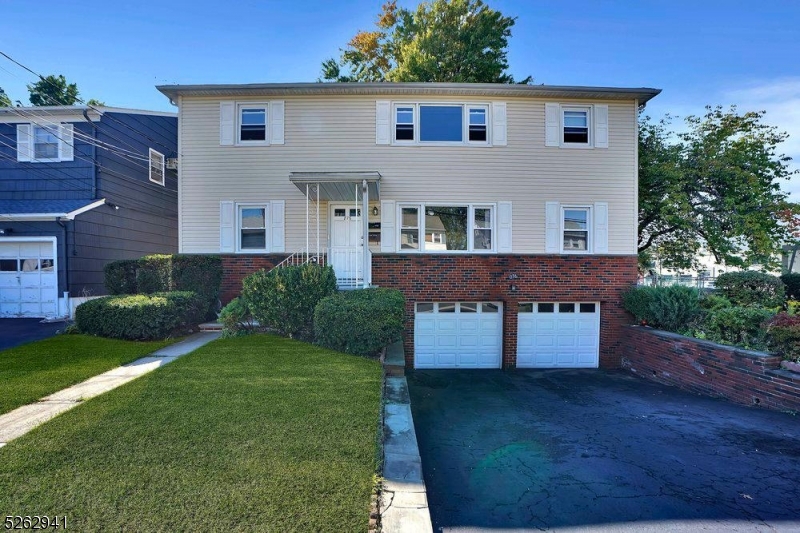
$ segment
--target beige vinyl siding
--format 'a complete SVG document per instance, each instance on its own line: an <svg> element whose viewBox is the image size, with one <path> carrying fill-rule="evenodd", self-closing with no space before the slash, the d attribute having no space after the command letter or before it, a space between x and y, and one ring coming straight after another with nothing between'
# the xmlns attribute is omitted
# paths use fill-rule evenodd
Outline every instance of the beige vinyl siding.
<svg viewBox="0 0 800 533"><path fill-rule="evenodd" d="M286 251L296 251L305 248L306 197L288 180L290 172L339 171L378 171L381 175L381 199L399 201L484 202L513 201L513 253L545 254L545 201L556 201L566 204L590 204L597 201L609 202L609 254L635 254L636 234L636 102L570 100L561 103L604 103L609 105L609 149L578 149L545 147L544 100L517 98L503 99L507 104L507 146L409 146L375 145L375 97L341 96L337 97L285 97L285 145L249 147L219 145L219 98L182 97L181 102L181 251L187 253L211 253L219 251L219 201L286 200ZM422 100L399 98L394 101L464 102L461 98L438 98ZM321 205L323 246L326 242L327 205ZM489 103L493 100L468 100L472 103Z"/></svg>

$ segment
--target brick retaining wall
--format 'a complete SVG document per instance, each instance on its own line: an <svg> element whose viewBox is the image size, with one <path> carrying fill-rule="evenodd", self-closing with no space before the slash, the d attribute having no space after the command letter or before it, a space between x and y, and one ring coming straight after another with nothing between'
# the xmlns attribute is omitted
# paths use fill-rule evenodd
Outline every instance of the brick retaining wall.
<svg viewBox="0 0 800 533"><path fill-rule="evenodd" d="M290 254L282 254L256 255L221 255L223 271L223 276L220 289L220 299L223 305L227 304L231 300L241 293L243 278L250 274L262 269L269 270L282 261Z"/></svg>
<svg viewBox="0 0 800 533"><path fill-rule="evenodd" d="M755 405L780 410L800 410L800 374L780 369L780 356L746 350L639 326L629 326L623 333L621 346L622 366L642 377L697 393L726 399L745 405Z"/></svg>

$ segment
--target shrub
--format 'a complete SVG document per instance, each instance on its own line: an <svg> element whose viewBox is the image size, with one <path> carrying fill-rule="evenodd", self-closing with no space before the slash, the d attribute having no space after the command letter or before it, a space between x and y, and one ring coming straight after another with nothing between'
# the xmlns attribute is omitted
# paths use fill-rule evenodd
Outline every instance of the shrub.
<svg viewBox="0 0 800 533"><path fill-rule="evenodd" d="M172 286L170 290L181 291L192 291L198 294L207 304L206 319L211 317L207 315L215 314L219 307L219 297L220 287L223 275L222 261L219 256L207 255L186 255L180 254L172 256L172 267L171 274Z"/></svg>
<svg viewBox="0 0 800 533"><path fill-rule="evenodd" d="M342 292L322 299L316 307L314 314L315 341L320 345L332 349L357 355L371 355L388 345L401 339L403 330L405 304L403 296L398 290L377 288Z"/></svg>
<svg viewBox="0 0 800 533"><path fill-rule="evenodd" d="M765 339L765 331L763 327L764 322L771 318L774 313L766 309L755 307L731 307L716 310L708 315L703 328L708 339L713 341L740 346L751 349L762 349L766 348Z"/></svg>
<svg viewBox="0 0 800 533"><path fill-rule="evenodd" d="M336 278L331 266L320 266L312 263L299 266L291 266L274 269L269 272L262 270L246 277L243 281L243 288L241 296L255 319L263 326L270 328L283 335L293 337L298 336L309 337L312 331L311 327L315 307L321 299L336 292Z"/></svg>
<svg viewBox="0 0 800 533"><path fill-rule="evenodd" d="M800 273L788 273L780 276L780 280L784 283L787 298L794 300L800 300Z"/></svg>
<svg viewBox="0 0 800 533"><path fill-rule="evenodd" d="M103 337L136 340L145 340L162 339L196 324L202 319L204 303L195 293L186 291L157 293L149 295L118 295L99 298L88 301L78 306L75 315L76 324L82 332Z"/></svg>
<svg viewBox="0 0 800 533"><path fill-rule="evenodd" d="M674 332L684 331L690 328L693 323L701 313L700 302L700 292L696 289L679 285L674 286L652 287L636 287L631 289L623 295L623 306L641 321L645 321L650 326Z"/></svg>
<svg viewBox="0 0 800 533"><path fill-rule="evenodd" d="M699 302L702 309L706 311L714 311L725 308L732 307L732 303L726 297L712 293L707 293L702 295Z"/></svg>
<svg viewBox="0 0 800 533"><path fill-rule="evenodd" d="M163 292L172 290L172 270L171 255L149 255L141 258L138 263L136 275L137 294L152 294L158 292Z"/></svg>
<svg viewBox="0 0 800 533"><path fill-rule="evenodd" d="M138 260L119 260L113 262L107 263L104 268L104 285L109 294L113 295L122 294L135 294L137 290L136 285L136 272L138 264Z"/></svg>
<svg viewBox="0 0 800 533"><path fill-rule="evenodd" d="M243 299L237 296L220 311L219 320L223 325L223 337L230 337L244 335L248 334L254 331L255 327L251 313Z"/></svg>
<svg viewBox="0 0 800 533"><path fill-rule="evenodd" d="M736 306L775 308L784 306L785 290L784 284L778 277L759 272L750 271L724 273L717 277L715 284L716 288Z"/></svg>
<svg viewBox="0 0 800 533"><path fill-rule="evenodd" d="M766 332L767 344L770 349L776 353L782 355L784 359L793 361L800 362L800 316L796 315L789 315L785 313L781 313L776 315L766 322Z"/></svg>

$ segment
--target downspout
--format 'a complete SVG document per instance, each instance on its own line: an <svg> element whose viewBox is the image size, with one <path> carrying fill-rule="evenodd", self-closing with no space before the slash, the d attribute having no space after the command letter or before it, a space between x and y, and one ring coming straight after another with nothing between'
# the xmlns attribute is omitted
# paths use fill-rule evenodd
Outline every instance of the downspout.
<svg viewBox="0 0 800 533"><path fill-rule="evenodd" d="M93 137L91 159L93 163L92 186L91 199L97 199L98 164L96 159L97 153L97 128L88 115L88 109L83 109L83 116L92 128L92 133ZM73 144L75 143L73 139Z"/></svg>
<svg viewBox="0 0 800 533"><path fill-rule="evenodd" d="M60 218L56 222L62 227L63 245L63 262L65 285L65 291L62 293L65 299L66 315L70 315L69 292L70 292L69 269L68 239L67 226Z"/></svg>
<svg viewBox="0 0 800 533"><path fill-rule="evenodd" d="M369 241L368 218L369 220L368 207L369 199L368 184L365 178L362 182L362 209L361 213L362 227L362 244L363 278L362 283L364 288L368 288L371 277L368 245Z"/></svg>

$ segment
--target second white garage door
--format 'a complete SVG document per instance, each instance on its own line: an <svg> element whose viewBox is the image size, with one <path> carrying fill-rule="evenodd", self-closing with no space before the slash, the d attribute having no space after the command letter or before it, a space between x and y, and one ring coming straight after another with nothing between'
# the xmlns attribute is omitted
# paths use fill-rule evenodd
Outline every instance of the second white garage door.
<svg viewBox="0 0 800 533"><path fill-rule="evenodd" d="M498 302L437 302L437 303L416 303L414 336L415 342L415 368L500 368L502 356L502 305Z"/></svg>
<svg viewBox="0 0 800 533"><path fill-rule="evenodd" d="M598 368L599 356L600 304L596 302L535 302L520 304L518 319L518 333L517 368Z"/></svg>

